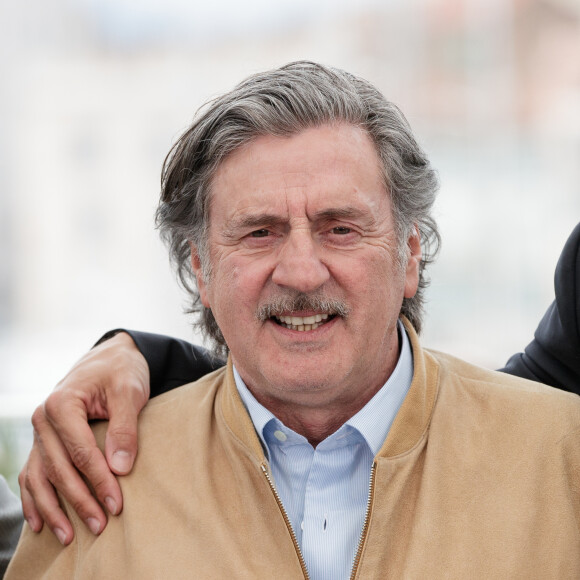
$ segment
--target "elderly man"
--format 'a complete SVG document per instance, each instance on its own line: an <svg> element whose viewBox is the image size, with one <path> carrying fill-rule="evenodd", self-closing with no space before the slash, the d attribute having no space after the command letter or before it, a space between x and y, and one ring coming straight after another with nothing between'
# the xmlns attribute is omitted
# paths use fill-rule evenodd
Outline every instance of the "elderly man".
<svg viewBox="0 0 580 580"><path fill-rule="evenodd" d="M180 139L166 161L158 220L182 279L201 311L204 328L221 350L230 350L227 366L190 385L158 397L143 411L140 422L140 451L131 474L121 480L125 508L97 538L91 534L64 499L62 504L77 532L72 544L64 548L48 530L36 536L26 529L7 578L118 578L347 578L572 578L580 575L580 401L573 395L475 367L450 356L423 350L418 341L425 267L437 249L438 234L430 213L437 185L434 173L400 112L368 83L344 72L309 63L297 63L252 77L208 107ZM106 426L100 423L94 430L102 444Z"/></svg>

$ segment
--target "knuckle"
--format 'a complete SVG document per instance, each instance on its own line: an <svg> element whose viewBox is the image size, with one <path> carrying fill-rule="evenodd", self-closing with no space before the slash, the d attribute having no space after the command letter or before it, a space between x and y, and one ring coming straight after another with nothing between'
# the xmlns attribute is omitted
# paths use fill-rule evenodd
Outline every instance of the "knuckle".
<svg viewBox="0 0 580 580"><path fill-rule="evenodd" d="M46 478L54 485L58 488L60 483L65 481L66 477L65 469L58 463L49 463L44 466ZM35 487L35 479L29 471L27 477L27 481L30 485L28 486L29 490Z"/></svg>
<svg viewBox="0 0 580 580"><path fill-rule="evenodd" d="M27 486L27 466L25 465L23 469L20 472L18 476L18 482L21 489L26 488Z"/></svg>
<svg viewBox="0 0 580 580"><path fill-rule="evenodd" d="M35 490L39 488L40 480L41 479L39 475L35 474L33 469L29 465L25 465L23 469L20 473L18 477L18 481L21 489L27 489L32 495Z"/></svg>
<svg viewBox="0 0 580 580"><path fill-rule="evenodd" d="M98 477L91 480L91 485L95 493L96 497L103 499L107 493L108 487L108 482L107 477Z"/></svg>
<svg viewBox="0 0 580 580"><path fill-rule="evenodd" d="M53 418L57 417L62 410L63 400L63 396L61 391L55 391L49 395L42 406L38 408L42 411L42 418Z"/></svg>
<svg viewBox="0 0 580 580"><path fill-rule="evenodd" d="M31 422L33 426L36 431L40 430L46 424L46 419L43 405L39 405L34 411L31 418Z"/></svg>
<svg viewBox="0 0 580 580"><path fill-rule="evenodd" d="M77 446L68 451L69 452L71 459L74 464L81 472L85 473L90 467L92 463L93 457L92 451L85 447Z"/></svg>
<svg viewBox="0 0 580 580"><path fill-rule="evenodd" d="M131 425L127 423L122 423L109 427L108 435L114 437L117 441L121 440L131 442L136 440L136 433L135 428Z"/></svg>
<svg viewBox="0 0 580 580"><path fill-rule="evenodd" d="M70 500L70 504L72 508L78 515L81 519L85 520L93 515L90 510L87 506L87 501L80 498L75 498Z"/></svg>
<svg viewBox="0 0 580 580"><path fill-rule="evenodd" d="M111 392L113 395L126 397L129 392L140 391L142 387L138 378L134 374L131 369L122 369L116 373L111 383Z"/></svg>

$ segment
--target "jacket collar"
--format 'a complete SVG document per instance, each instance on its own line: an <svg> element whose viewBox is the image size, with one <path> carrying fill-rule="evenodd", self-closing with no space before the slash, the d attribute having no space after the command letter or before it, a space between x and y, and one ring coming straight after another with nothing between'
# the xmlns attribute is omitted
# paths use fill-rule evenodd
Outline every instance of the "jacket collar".
<svg viewBox="0 0 580 580"><path fill-rule="evenodd" d="M432 356L421 348L417 334L411 324L406 318L401 317L409 336L413 353L414 369L413 379L407 395L394 421L390 431L377 457L392 457L408 451L418 442L427 429L431 418L438 390L439 380L439 365Z"/></svg>

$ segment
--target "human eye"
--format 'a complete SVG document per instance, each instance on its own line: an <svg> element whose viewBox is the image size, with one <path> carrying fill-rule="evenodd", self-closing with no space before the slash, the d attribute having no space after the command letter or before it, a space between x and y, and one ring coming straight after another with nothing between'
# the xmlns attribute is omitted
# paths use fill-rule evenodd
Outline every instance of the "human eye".
<svg viewBox="0 0 580 580"><path fill-rule="evenodd" d="M268 227L264 227L262 228L249 230L245 235L243 242L247 248L261 249L268 248L275 244L279 237L275 229Z"/></svg>
<svg viewBox="0 0 580 580"><path fill-rule="evenodd" d="M352 224L336 223L330 224L323 228L323 237L326 243L334 246L341 247L351 246L351 245L356 243L360 238L360 232L358 228Z"/></svg>
<svg viewBox="0 0 580 580"><path fill-rule="evenodd" d="M250 237L255 238L261 238L266 237L271 234L270 233L268 229L263 228L261 229L255 230L250 233Z"/></svg>

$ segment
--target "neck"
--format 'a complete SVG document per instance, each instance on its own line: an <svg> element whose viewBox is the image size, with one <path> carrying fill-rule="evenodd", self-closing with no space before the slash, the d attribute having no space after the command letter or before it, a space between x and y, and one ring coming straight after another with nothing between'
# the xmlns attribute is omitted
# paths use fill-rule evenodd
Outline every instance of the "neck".
<svg viewBox="0 0 580 580"><path fill-rule="evenodd" d="M282 399L274 397L258 391L247 385L250 391L259 403L270 411L286 426L306 438L313 447L317 445L335 432L345 423L365 406L383 386L393 371L397 361L396 359L390 368L373 382L368 382L364 388L360 387L360 382L342 389L343 396L331 399L324 391L312 390L307 394L302 393L293 400L287 396Z"/></svg>
<svg viewBox="0 0 580 580"><path fill-rule="evenodd" d="M377 365L353 368L340 377L338 383L331 381L312 382L311 373L305 372L301 375L298 368L291 384L287 381L273 383L265 380L265 374L245 374L245 369L234 362L237 371L254 398L274 415L286 426L307 439L314 447L335 432L366 405L382 387L394 371L399 359L400 345L398 332L395 330L385 350L375 360L380 361Z"/></svg>
<svg viewBox="0 0 580 580"><path fill-rule="evenodd" d="M300 412L287 409L281 409L277 412L270 409L283 424L294 431L304 436L309 442L314 447L334 433L363 407L374 395L374 394L366 400L360 405L348 410L342 408L334 412L323 410L312 410Z"/></svg>

